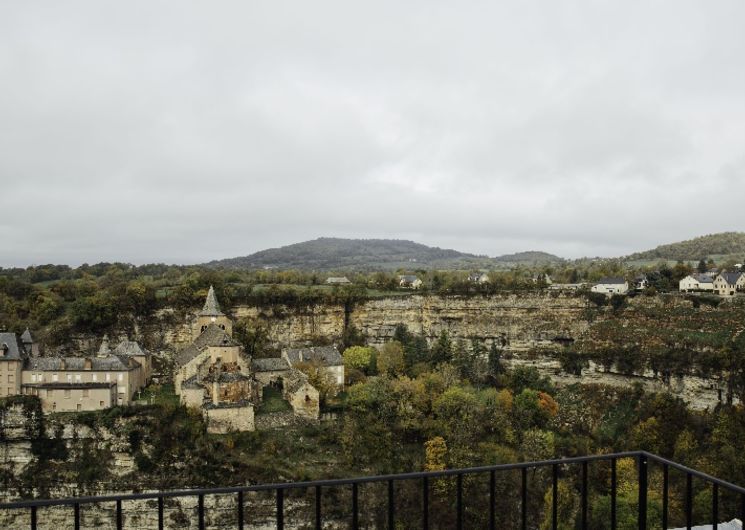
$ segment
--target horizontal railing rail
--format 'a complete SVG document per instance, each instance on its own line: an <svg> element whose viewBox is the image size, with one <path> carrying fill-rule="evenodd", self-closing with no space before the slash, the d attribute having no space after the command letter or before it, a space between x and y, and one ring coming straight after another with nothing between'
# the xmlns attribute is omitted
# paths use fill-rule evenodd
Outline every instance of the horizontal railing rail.
<svg viewBox="0 0 745 530"><path fill-rule="evenodd" d="M323 519L321 497L326 488L351 487L351 527L357 529L360 523L360 484L383 483L387 490L386 523L388 528L395 528L395 484L405 481L421 481L421 526L427 530L430 525L430 491L434 480L450 477L456 478L455 507L455 527L463 529L464 509L463 480L465 476L489 474L489 503L488 524L490 529L496 529L495 501L497 472L520 471L519 522L523 530L528 529L528 470L544 468L551 470L551 529L559 528L558 497L559 471L561 467L580 465L579 482L580 500L579 513L581 529L589 529L589 464L597 462L611 462L610 493L610 527L615 530L617 523L617 497L618 489L617 460L630 458L635 460L638 474L638 529L646 530L650 463L662 467L662 528L668 529L671 469L686 476L684 507L687 529L693 525L693 478L712 484L711 526L716 530L719 513L720 488L740 496L740 516L745 522L745 488L644 451L630 451L586 456L455 469L311 481L214 488L190 489L115 495L89 496L55 499L33 499L0 503L0 511L29 509L30 528L34 530L38 527L39 508L62 506L72 507L73 526L76 530L80 528L81 506L93 504L110 503L115 505L116 529L123 529L123 502L147 500L157 501L157 528L164 529L164 500L173 498L196 497L198 528L205 528L205 497L216 495L237 495L236 527L243 530L245 523L244 504L246 492L275 492L276 508L275 519L278 530L285 527L285 495L288 490L310 490L314 492L314 528L322 528Z"/></svg>

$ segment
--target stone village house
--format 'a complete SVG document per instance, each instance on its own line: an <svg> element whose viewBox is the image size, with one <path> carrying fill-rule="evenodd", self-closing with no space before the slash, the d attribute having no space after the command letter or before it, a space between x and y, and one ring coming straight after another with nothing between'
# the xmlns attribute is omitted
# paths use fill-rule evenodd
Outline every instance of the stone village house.
<svg viewBox="0 0 745 530"><path fill-rule="evenodd" d="M232 337L232 321L222 312L212 287L210 287L203 310L198 313L193 328L192 343L177 354L174 378L175 389L182 404L201 410L207 423L209 432L249 431L255 429L255 410L261 402L264 387L269 386L279 389L297 417L314 420L319 417L319 392L309 381L305 374L293 366L294 353L279 358L252 359ZM329 353L329 362L336 362L335 358ZM337 367L329 365L329 369L333 369L336 375ZM343 365L340 379L343 385Z"/></svg>

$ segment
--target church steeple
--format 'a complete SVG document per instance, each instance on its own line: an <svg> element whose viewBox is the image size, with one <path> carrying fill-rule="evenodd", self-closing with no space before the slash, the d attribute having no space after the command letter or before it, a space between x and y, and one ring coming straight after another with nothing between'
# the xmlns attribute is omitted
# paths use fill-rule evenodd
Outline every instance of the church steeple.
<svg viewBox="0 0 745 530"><path fill-rule="evenodd" d="M230 336L232 336L232 321L222 312L213 287L211 285L208 291L203 309L197 313L197 318L193 332L193 338L195 339L211 325L215 325L223 330Z"/></svg>
<svg viewBox="0 0 745 530"><path fill-rule="evenodd" d="M224 315L221 311L221 309L216 297L213 286L211 285L208 292L204 306L202 310L199 314L201 316L220 316Z"/></svg>

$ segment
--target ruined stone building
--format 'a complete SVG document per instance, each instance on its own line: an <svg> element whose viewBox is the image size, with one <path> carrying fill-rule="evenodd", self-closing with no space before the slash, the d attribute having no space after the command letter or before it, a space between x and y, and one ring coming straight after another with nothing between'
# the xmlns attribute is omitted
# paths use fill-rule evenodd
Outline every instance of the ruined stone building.
<svg viewBox="0 0 745 530"><path fill-rule="evenodd" d="M222 312L213 288L210 287L203 309L197 313L193 326L192 343L177 354L174 376L174 386L182 404L201 410L206 419L209 431L221 433L233 430L242 431L255 429L255 410L261 402L264 387L271 386L281 391L283 397L290 405L297 416L310 419L317 419L319 414L319 395L317 389L310 384L306 375L291 366L287 359L252 359L232 337L232 320Z"/></svg>
<svg viewBox="0 0 745 530"><path fill-rule="evenodd" d="M86 411L99 410L113 406L130 404L138 391L146 386L152 375L152 355L133 341L123 340L112 350L109 346L108 338L104 337L97 355L85 357L59 356L41 356L38 344L34 342L28 328L19 339L15 333L0 333L0 396L21 395L34 395L39 397L44 412Z"/></svg>

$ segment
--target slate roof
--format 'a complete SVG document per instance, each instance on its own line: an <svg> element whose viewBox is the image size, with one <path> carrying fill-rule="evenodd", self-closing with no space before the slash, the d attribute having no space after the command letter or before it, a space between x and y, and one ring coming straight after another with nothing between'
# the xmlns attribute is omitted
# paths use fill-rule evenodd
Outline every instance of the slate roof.
<svg viewBox="0 0 745 530"><path fill-rule="evenodd" d="M148 350L143 350L137 342L128 340L122 340L113 350L114 355L131 356L144 356L149 354Z"/></svg>
<svg viewBox="0 0 745 530"><path fill-rule="evenodd" d="M200 354L200 349L193 344L191 344L185 348L178 353L175 358L175 361L178 366L183 366L195 358Z"/></svg>
<svg viewBox="0 0 745 530"><path fill-rule="evenodd" d="M603 284L610 285L625 284L626 282L625 278L619 277L604 277L606 278L601 278L597 283L597 285Z"/></svg>
<svg viewBox="0 0 745 530"><path fill-rule="evenodd" d="M175 357L175 361L178 366L183 366L195 358L208 346L240 346L237 342L231 338L227 332L213 323L208 326L194 341L194 342L179 352Z"/></svg>
<svg viewBox="0 0 745 530"><path fill-rule="evenodd" d="M204 381L211 382L225 383L229 382L244 381L250 380L250 377L246 376L239 372L223 372L222 371L209 374L203 378Z"/></svg>
<svg viewBox="0 0 745 530"><path fill-rule="evenodd" d="M286 350L286 355L291 365L302 362L319 362L325 366L336 366L343 365L343 360L341 354L335 346L322 346L318 347L311 347L292 349Z"/></svg>
<svg viewBox="0 0 745 530"><path fill-rule="evenodd" d="M309 380L307 376L303 373L298 370L291 370L288 374L284 379L283 383L283 387L285 391L291 393L295 392L307 384L310 385Z"/></svg>
<svg viewBox="0 0 745 530"><path fill-rule="evenodd" d="M191 377L182 382L181 386L182 388L195 389L203 389L203 386L198 383L197 380L197 376L195 375Z"/></svg>
<svg viewBox="0 0 745 530"><path fill-rule="evenodd" d="M21 340L24 344L33 343L33 339L30 332L29 328L27 327L21 336Z"/></svg>
<svg viewBox="0 0 745 530"><path fill-rule="evenodd" d="M221 309L216 297L213 286L210 286L203 309L197 314L200 316L222 316L225 314L221 312Z"/></svg>
<svg viewBox="0 0 745 530"><path fill-rule="evenodd" d="M419 278L415 275L403 275L399 276L400 280L405 282L408 283L412 283L414 282Z"/></svg>
<svg viewBox="0 0 745 530"><path fill-rule="evenodd" d="M129 371L141 365L135 360L125 356L110 355L106 357L91 357L87 358L91 363L91 368L85 368L86 357L43 357L31 358L27 360L25 368L29 370L44 371Z"/></svg>
<svg viewBox="0 0 745 530"><path fill-rule="evenodd" d="M713 283L714 280L716 276L716 274L706 273L695 273L691 276L700 283Z"/></svg>
<svg viewBox="0 0 745 530"><path fill-rule="evenodd" d="M743 273L735 272L729 273L731 272L724 272L719 275L727 282L728 285L735 285L741 277Z"/></svg>
<svg viewBox="0 0 745 530"><path fill-rule="evenodd" d="M116 382L110 381L112 382L72 382L68 383L64 382L28 383L21 384L25 387L51 389L72 389L109 388L116 386Z"/></svg>
<svg viewBox="0 0 745 530"><path fill-rule="evenodd" d="M227 332L212 322L192 343L201 350L201 349L208 346L240 346L237 342L233 340Z"/></svg>
<svg viewBox="0 0 745 530"><path fill-rule="evenodd" d="M15 333L5 332L0 332L0 346L7 345L7 350L4 356L0 357L0 360L20 360L26 356L25 351L18 341L18 337Z"/></svg>
<svg viewBox="0 0 745 530"><path fill-rule="evenodd" d="M261 372L278 371L287 370L291 367L285 358L260 358L252 360L252 370L256 372Z"/></svg>

